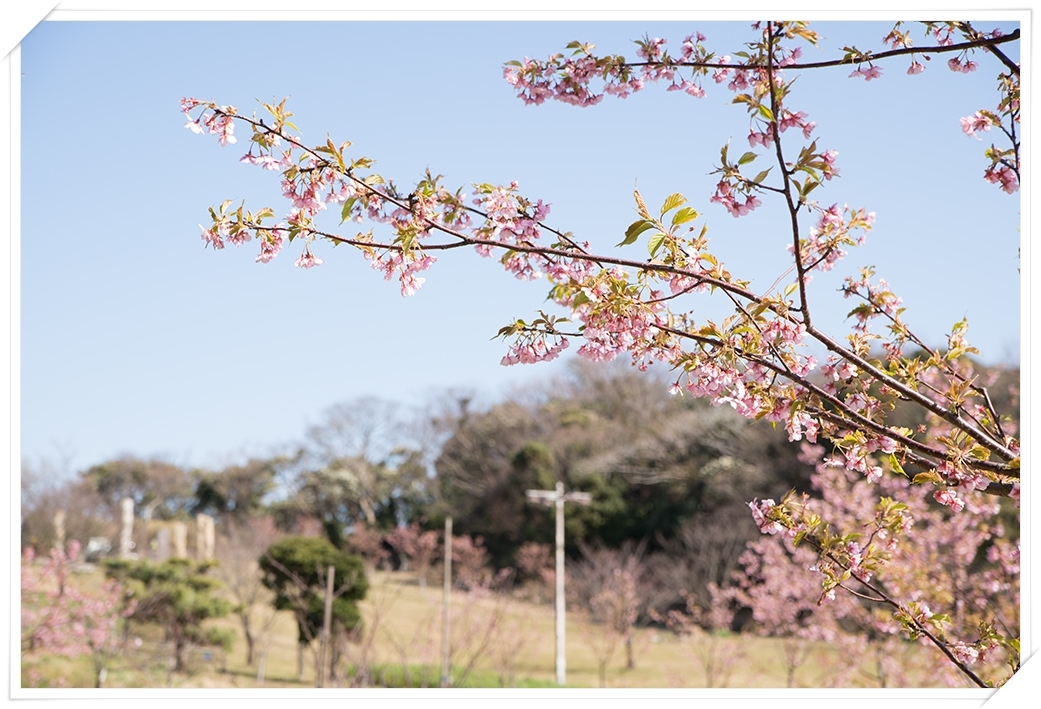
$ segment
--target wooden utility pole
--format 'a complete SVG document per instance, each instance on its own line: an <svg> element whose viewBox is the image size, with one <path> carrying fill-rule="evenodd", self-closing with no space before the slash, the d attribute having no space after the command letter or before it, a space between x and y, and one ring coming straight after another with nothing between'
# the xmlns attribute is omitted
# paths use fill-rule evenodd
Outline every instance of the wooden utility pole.
<svg viewBox="0 0 1041 709"><path fill-rule="evenodd" d="M558 686L564 686L566 681L565 602L564 565L564 501L588 505L592 499L591 494L578 492L565 493L563 482L558 481L554 490L526 490L526 496L530 499L546 504L555 505L556 528L555 532L556 548L555 556L556 564L555 623L556 645L556 678Z"/></svg>
<svg viewBox="0 0 1041 709"><path fill-rule="evenodd" d="M445 522L444 564L443 608L442 631L442 666L440 682L441 687L451 687L450 646L450 614L451 575L452 517L448 515Z"/></svg>

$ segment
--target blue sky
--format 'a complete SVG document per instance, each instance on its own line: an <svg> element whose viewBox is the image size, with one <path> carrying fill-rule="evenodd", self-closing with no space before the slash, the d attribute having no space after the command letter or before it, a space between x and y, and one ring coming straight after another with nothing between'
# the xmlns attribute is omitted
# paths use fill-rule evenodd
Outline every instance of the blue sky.
<svg viewBox="0 0 1041 709"><path fill-rule="evenodd" d="M254 245L216 252L204 248L198 232L210 206L231 199L286 212L274 174L240 163L246 140L226 148L184 129L178 103L182 95L210 99L251 112L256 101L285 98L306 141L352 140L354 153L374 158L381 173L407 185L429 167L450 185L517 180L524 194L553 204L549 222L605 249L618 242L634 215L631 194L635 184L652 206L676 190L687 195L709 226L710 246L734 273L765 289L788 267L782 210L771 202L739 221L709 202L722 143L746 151L747 117L728 91L709 82L701 101L654 86L624 101L609 98L597 107L524 106L501 77L503 61L554 54L575 38L632 57L640 35L665 37L676 50L685 35L699 29L719 53L732 53L753 38L747 22L323 22L44 22L22 41L21 442L23 459L67 457L72 471L126 452L190 465L217 466L298 438L326 407L358 396L377 395L415 408L447 388L471 388L487 400L561 372L565 364L502 368L503 342L489 340L503 324L544 307L545 283L519 283L487 261L468 255L441 258L418 295L406 299L353 251L315 247L326 264L310 271L293 268L294 247L268 265L254 264ZM843 333L850 304L834 294L843 277L871 264L905 300L907 321L929 342L941 343L951 324L967 316L970 339L988 363L1018 363L1020 354L1019 200L982 181L985 145L962 134L958 119L996 104L996 60L980 55L978 72L954 74L937 58L919 77L906 76L907 60L886 60L878 82L847 78L848 68L804 73L788 104L809 114L821 146L838 150L841 176L814 193L821 202L865 207L877 213L875 231L828 277L813 282L817 318ZM845 44L878 49L891 23L819 23L824 59ZM713 318L724 311L702 298L691 305Z"/></svg>

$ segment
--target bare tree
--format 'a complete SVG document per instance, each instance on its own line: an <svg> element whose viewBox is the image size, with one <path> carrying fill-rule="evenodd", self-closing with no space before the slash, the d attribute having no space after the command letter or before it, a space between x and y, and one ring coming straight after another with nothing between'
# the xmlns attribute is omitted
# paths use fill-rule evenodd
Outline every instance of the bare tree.
<svg viewBox="0 0 1041 709"><path fill-rule="evenodd" d="M257 560L277 541L280 535L270 517L248 519L226 527L216 546L218 564L214 574L223 582L236 603L235 613L241 622L247 647L247 665L254 665L256 645L265 638L273 625L276 615L275 609L270 605L275 595L263 585L263 574Z"/></svg>
<svg viewBox="0 0 1041 709"><path fill-rule="evenodd" d="M589 613L592 625L587 634L597 658L600 684L606 687L606 667L618 646L623 644L626 649L626 667L631 670L636 666L633 648L634 628L645 602L641 587L645 545L627 542L621 549L612 549L602 545L593 546L582 545L583 559L573 565L568 585L573 599Z"/></svg>
<svg viewBox="0 0 1041 709"><path fill-rule="evenodd" d="M734 616L726 599L720 597L717 587L710 583L708 592L713 600L707 607L702 606L700 601L685 591L681 592L686 601L685 610L672 609L663 615L651 610L652 617L665 625L679 636L685 654L702 669L704 680L704 687L727 687L734 671L745 658L745 652L737 640L726 635Z"/></svg>
<svg viewBox="0 0 1041 709"><path fill-rule="evenodd" d="M321 422L308 428L306 440L289 466L295 470L292 486L296 494L284 504L321 519L327 536L336 547L342 546L348 529L361 522L371 527L390 528L405 520L414 508L427 500L426 455L421 437L411 435L412 430L398 404L374 398L363 398L326 409Z"/></svg>

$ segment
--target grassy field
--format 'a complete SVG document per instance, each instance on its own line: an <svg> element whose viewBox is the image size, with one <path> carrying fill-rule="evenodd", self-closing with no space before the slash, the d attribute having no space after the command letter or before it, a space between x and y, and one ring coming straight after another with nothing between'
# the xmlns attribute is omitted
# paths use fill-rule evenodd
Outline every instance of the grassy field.
<svg viewBox="0 0 1041 709"><path fill-rule="evenodd" d="M591 624L579 613L569 612L567 626L567 679L569 687L786 687L783 640L742 635L681 637L656 628L637 628L633 642L634 668L627 668L625 647L614 639L602 627ZM196 648L190 656L188 673L169 672L169 651L161 642L161 631L134 625L124 652L109 661L105 687L314 687L313 654L305 653L303 674L299 679L295 621L288 612L278 612L258 644L258 662L247 666L246 645L237 617L231 616L212 622L237 634L230 652ZM495 596L475 599L459 592L452 595L453 678L455 686L488 687L554 687L555 681L553 604ZM348 646L345 665L366 675L369 684L381 686L438 686L440 673L442 594L440 587L422 587L412 574L373 572L368 598L361 604L366 627L360 638ZM29 653L22 656L22 686L92 687L94 682L89 658L62 658ZM807 657L794 673L795 687L825 686L825 678L851 662L841 651L821 643L805 646ZM922 649L908 644L909 662ZM92 584L98 580L88 575L81 582ZM258 615L273 612L258 608Z"/></svg>

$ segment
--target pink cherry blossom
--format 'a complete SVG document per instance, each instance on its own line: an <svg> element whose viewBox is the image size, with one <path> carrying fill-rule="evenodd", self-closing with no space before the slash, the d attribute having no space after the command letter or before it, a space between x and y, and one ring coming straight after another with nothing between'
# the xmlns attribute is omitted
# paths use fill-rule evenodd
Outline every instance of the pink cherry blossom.
<svg viewBox="0 0 1041 709"><path fill-rule="evenodd" d="M773 139L772 132L768 130L759 132L752 130L748 136L748 141L751 147L755 147L757 144L761 145L765 148L769 148L773 143Z"/></svg>
<svg viewBox="0 0 1041 709"><path fill-rule="evenodd" d="M965 503L957 495L956 491L950 488L945 488L935 492L933 496L936 501L951 508L954 512L959 512L965 507Z"/></svg>
<svg viewBox="0 0 1041 709"><path fill-rule="evenodd" d="M975 136L977 132L985 132L990 130L993 124L992 119L978 111L971 116L961 118L960 121L963 132L968 136Z"/></svg>
<svg viewBox="0 0 1041 709"><path fill-rule="evenodd" d="M260 254L256 257L255 262L260 263L268 263L276 256L283 246L284 240L284 233L281 229L277 228L267 233L259 238L261 249Z"/></svg>
<svg viewBox="0 0 1041 709"><path fill-rule="evenodd" d="M309 249L306 249L296 261L294 265L299 268L303 268L308 269L322 264L323 260L313 255Z"/></svg>
<svg viewBox="0 0 1041 709"><path fill-rule="evenodd" d="M772 508L776 506L776 502L772 499L766 499L761 502L754 500L748 503L755 521L761 532L772 535L784 531L784 527L779 521L772 521L768 519L767 514Z"/></svg>
<svg viewBox="0 0 1041 709"><path fill-rule="evenodd" d="M998 169L992 166L985 171L984 177L988 182L996 184L1000 183L1003 190L1010 194L1019 190L1019 182L1018 178L1013 170L1007 166L1002 166Z"/></svg>
<svg viewBox="0 0 1041 709"><path fill-rule="evenodd" d="M871 65L866 69L859 67L848 76L852 77L861 77L868 81L881 77L882 71L880 67Z"/></svg>
<svg viewBox="0 0 1041 709"><path fill-rule="evenodd" d="M972 646L964 643L954 643L948 646L948 647L956 658L963 663L971 665L976 663L980 655L979 650Z"/></svg>

